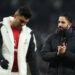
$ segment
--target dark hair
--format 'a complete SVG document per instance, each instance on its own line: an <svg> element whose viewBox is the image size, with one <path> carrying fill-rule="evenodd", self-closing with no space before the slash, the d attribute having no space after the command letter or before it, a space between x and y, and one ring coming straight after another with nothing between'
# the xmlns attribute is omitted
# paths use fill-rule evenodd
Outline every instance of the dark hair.
<svg viewBox="0 0 75 75"><path fill-rule="evenodd" d="M17 11L18 12L20 16L24 16L26 18L31 18L32 14L30 8L26 6L24 6L20 7Z"/></svg>
<svg viewBox="0 0 75 75"><path fill-rule="evenodd" d="M71 13L63 12L65 13L61 13L60 16L62 16L66 17L67 20L72 23L72 17Z"/></svg>

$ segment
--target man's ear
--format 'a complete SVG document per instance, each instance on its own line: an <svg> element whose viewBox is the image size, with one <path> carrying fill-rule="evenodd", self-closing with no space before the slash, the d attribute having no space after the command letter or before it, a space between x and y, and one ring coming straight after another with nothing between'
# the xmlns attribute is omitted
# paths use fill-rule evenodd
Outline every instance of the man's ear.
<svg viewBox="0 0 75 75"><path fill-rule="evenodd" d="M69 23L68 27L69 29L72 25L72 23Z"/></svg>
<svg viewBox="0 0 75 75"><path fill-rule="evenodd" d="M15 17L13 18L16 18L16 14L12 15Z"/></svg>
<svg viewBox="0 0 75 75"><path fill-rule="evenodd" d="M27 24L28 23L30 19L26 19Z"/></svg>
<svg viewBox="0 0 75 75"><path fill-rule="evenodd" d="M72 23L70 23L69 25L71 28L72 24Z"/></svg>

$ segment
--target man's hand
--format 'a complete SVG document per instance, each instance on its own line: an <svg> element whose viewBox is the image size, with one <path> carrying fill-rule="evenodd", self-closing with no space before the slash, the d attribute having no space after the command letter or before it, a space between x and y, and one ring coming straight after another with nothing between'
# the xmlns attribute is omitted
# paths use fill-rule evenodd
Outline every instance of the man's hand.
<svg viewBox="0 0 75 75"><path fill-rule="evenodd" d="M0 60L0 64L3 69L8 69L8 66L9 62L5 59L2 57Z"/></svg>
<svg viewBox="0 0 75 75"><path fill-rule="evenodd" d="M61 50L61 46L58 46L58 50L57 54L58 56L62 53L60 52Z"/></svg>
<svg viewBox="0 0 75 75"><path fill-rule="evenodd" d="M66 51L66 46L64 42L62 46L58 46L58 50L57 55L60 55L65 53Z"/></svg>
<svg viewBox="0 0 75 75"><path fill-rule="evenodd" d="M66 52L66 46L64 42L61 48L60 53L63 54Z"/></svg>

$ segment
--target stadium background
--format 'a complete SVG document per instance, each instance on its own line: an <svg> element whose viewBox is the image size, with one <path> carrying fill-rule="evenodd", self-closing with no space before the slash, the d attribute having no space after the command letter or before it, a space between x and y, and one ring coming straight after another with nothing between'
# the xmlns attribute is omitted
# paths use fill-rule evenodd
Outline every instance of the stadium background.
<svg viewBox="0 0 75 75"><path fill-rule="evenodd" d="M42 47L42 46L46 39L48 35L49 34L53 33L57 27L57 20L60 13L66 11L66 12L70 12L72 14L73 20L73 26L75 26L75 8L74 10L75 5L75 1L73 0L0 0L0 21L2 21L2 18L5 17L13 15L16 10L17 9L21 6L23 5L27 5L30 6L30 7L32 11L32 17L30 21L27 25L34 30L35 36L36 36L38 51L37 49L39 63L40 71L41 75L45 75L48 67L48 63L43 61L41 58L39 53Z"/></svg>

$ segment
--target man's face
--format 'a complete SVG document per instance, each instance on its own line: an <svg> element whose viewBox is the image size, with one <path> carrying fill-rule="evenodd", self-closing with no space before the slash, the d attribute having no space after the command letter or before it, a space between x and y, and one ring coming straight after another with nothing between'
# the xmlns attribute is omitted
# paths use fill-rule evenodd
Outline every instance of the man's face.
<svg viewBox="0 0 75 75"><path fill-rule="evenodd" d="M22 28L22 26L23 26L29 22L29 19L24 17L25 16L21 16L17 15L13 18L15 18L14 23L15 28Z"/></svg>
<svg viewBox="0 0 75 75"><path fill-rule="evenodd" d="M59 30L68 29L69 25L70 27L70 23L64 16L60 16L58 20L58 28L61 29Z"/></svg>

